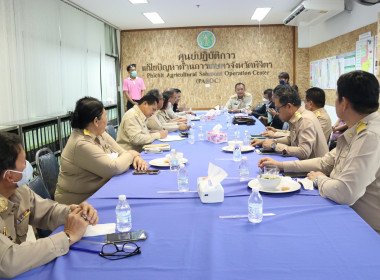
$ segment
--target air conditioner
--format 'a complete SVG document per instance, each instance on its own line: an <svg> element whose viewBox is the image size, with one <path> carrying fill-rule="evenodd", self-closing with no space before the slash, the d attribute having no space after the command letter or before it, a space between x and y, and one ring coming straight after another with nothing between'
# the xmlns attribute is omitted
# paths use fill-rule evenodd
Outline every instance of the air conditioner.
<svg viewBox="0 0 380 280"><path fill-rule="evenodd" d="M324 21L338 14L344 10L344 0L305 0L293 10L290 15L286 17L283 21L285 25L306 26L319 23Z"/></svg>

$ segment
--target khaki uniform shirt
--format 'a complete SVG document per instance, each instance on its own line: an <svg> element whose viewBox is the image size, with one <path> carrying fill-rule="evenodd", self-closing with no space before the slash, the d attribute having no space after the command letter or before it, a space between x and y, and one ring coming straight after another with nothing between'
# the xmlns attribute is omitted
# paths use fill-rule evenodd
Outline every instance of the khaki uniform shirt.
<svg viewBox="0 0 380 280"><path fill-rule="evenodd" d="M0 278L10 278L29 270L38 267L51 261L57 257L66 254L69 250L69 242L65 233L61 232L45 238L38 239L37 242L25 242L29 225L44 229L54 230L60 225L64 224L70 211L68 206L59 204L51 200L43 199L37 195L28 187L25 185L17 189L14 193L8 200L0 194L0 199L7 202L7 209L3 208L0 209Z"/></svg>
<svg viewBox="0 0 380 280"><path fill-rule="evenodd" d="M158 112L156 112L152 117L148 118L147 122L147 126L149 130L168 130L168 132L172 132L178 130L179 128L177 124L164 121L164 119L158 117Z"/></svg>
<svg viewBox="0 0 380 280"><path fill-rule="evenodd" d="M246 92L243 97L242 99L239 99L237 95L237 94L232 95L229 99L225 106L228 110L233 109L245 109L250 110L252 106L252 96L250 93Z"/></svg>
<svg viewBox="0 0 380 280"><path fill-rule="evenodd" d="M99 189L111 178L115 175L121 174L128 170L133 161L133 156L118 145L112 137L105 132L101 135L97 137L91 134L88 130L74 129L62 153L60 171L58 178L57 187L55 194L55 200L61 203L68 204L78 204L85 200ZM114 160L110 156L113 153L118 153L118 155Z"/></svg>
<svg viewBox="0 0 380 280"><path fill-rule="evenodd" d="M380 116L378 112L374 112L363 119L351 128L347 129L338 139L336 148L321 158L317 158L304 161L298 161L284 162L284 170L288 172L297 172L320 171L330 177L318 176L318 182L319 192L321 196L328 198L340 204L350 205L361 217L380 234L380 136Z"/></svg>
<svg viewBox="0 0 380 280"><path fill-rule="evenodd" d="M332 131L332 127L331 120L328 114L324 108L321 108L314 111L313 112L317 117L317 118L320 123L321 127L326 139L326 142L328 142L330 138Z"/></svg>
<svg viewBox="0 0 380 280"><path fill-rule="evenodd" d="M145 116L136 104L134 107L127 111L124 115L120 124L119 129L117 135L117 142L120 146L126 150L133 150L141 152L144 145L151 144L155 140L160 138L160 133L150 133L147 124L147 120Z"/></svg>
<svg viewBox="0 0 380 280"><path fill-rule="evenodd" d="M278 139L275 151L281 153L286 156L293 156L302 159L314 158L323 156L329 151L326 140L319 122L315 115L310 111L307 110L301 105L289 121L289 135L283 137Z"/></svg>
<svg viewBox="0 0 380 280"><path fill-rule="evenodd" d="M173 105L169 102L167 107L166 110L167 113L170 118L171 119L175 119L179 117L187 115L186 114L186 112L177 112L177 113L173 111Z"/></svg>

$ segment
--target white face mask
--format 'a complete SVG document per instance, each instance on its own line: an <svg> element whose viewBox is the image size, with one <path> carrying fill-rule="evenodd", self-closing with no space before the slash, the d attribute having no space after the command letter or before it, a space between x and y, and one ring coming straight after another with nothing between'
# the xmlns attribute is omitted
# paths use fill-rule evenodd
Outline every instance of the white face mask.
<svg viewBox="0 0 380 280"><path fill-rule="evenodd" d="M4 180L5 178L5 176L8 171L14 172L22 174L22 178L17 182L16 183L18 187L20 187L28 183L30 179L32 176L33 172L33 168L29 162L29 161L26 160L26 166L24 170L22 172L14 170L8 170L4 173L3 178Z"/></svg>
<svg viewBox="0 0 380 280"><path fill-rule="evenodd" d="M268 99L264 98L263 97L263 102L267 105L268 105L270 101Z"/></svg>

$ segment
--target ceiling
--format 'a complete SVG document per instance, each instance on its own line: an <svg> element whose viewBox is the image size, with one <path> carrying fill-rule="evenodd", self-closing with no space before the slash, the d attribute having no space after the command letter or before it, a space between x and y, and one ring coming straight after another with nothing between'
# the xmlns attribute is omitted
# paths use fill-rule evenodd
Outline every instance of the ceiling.
<svg viewBox="0 0 380 280"><path fill-rule="evenodd" d="M237 25L259 25L258 21L252 21L251 18L255 9L261 7L271 7L271 10L261 23L262 25L273 24L283 24L284 19L303 0L148 0L149 4L141 4L133 5L127 0L66 0L66 2L71 2L94 14L122 30L146 29L161 28L204 26ZM164 24L153 25L142 13L144 12L158 12L165 22Z"/></svg>

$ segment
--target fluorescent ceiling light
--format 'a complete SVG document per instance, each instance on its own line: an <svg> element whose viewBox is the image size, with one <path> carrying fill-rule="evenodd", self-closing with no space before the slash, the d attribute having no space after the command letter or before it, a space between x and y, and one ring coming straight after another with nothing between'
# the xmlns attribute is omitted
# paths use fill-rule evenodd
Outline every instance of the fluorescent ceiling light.
<svg viewBox="0 0 380 280"><path fill-rule="evenodd" d="M128 0L133 4L147 4L148 2L148 0Z"/></svg>
<svg viewBox="0 0 380 280"><path fill-rule="evenodd" d="M153 24L161 24L165 23L158 13L154 12L150 13L143 13L143 15L149 19Z"/></svg>
<svg viewBox="0 0 380 280"><path fill-rule="evenodd" d="M252 17L251 16L251 20L258 20L259 22L262 21L269 12L272 9L270 8L256 8L256 9Z"/></svg>

